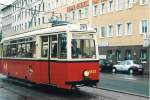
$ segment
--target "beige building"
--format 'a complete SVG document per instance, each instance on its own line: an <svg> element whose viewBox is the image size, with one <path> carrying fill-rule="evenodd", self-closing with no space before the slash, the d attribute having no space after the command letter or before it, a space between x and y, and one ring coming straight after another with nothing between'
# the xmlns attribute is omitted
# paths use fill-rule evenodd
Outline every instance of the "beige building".
<svg viewBox="0 0 150 100"><path fill-rule="evenodd" d="M150 43L150 1L148 0L90 0L88 1L74 2L67 7L67 16L68 20L72 22L79 23L81 26L81 28L86 28L86 25L89 25L93 27L97 30L97 32L99 43L99 49L100 57L102 57L106 56L107 60L114 63L118 62L122 60L129 59L137 60L141 63L143 64L145 72L149 72L149 65L150 59L148 55L149 55Z"/></svg>
<svg viewBox="0 0 150 100"><path fill-rule="evenodd" d="M24 0L16 0L13 4L13 12L12 16L13 20L12 26L13 32L12 30L11 35L33 30L46 27L50 27L50 24L48 23L48 19L52 18L52 14L56 16L60 19L79 24L83 30L90 26L94 27L97 31L98 40L99 44L99 51L100 55L106 56L108 60L114 63L118 61L126 59L131 59L138 60L144 65L145 72L149 72L149 67L148 65L150 60L148 54L149 54L150 42L149 36L150 32L150 0L42 0L38 0L40 1L34 0L28 0L25 3ZM41 12L33 14L37 11ZM34 19L31 21L32 17ZM23 7L24 9L20 9Z"/></svg>

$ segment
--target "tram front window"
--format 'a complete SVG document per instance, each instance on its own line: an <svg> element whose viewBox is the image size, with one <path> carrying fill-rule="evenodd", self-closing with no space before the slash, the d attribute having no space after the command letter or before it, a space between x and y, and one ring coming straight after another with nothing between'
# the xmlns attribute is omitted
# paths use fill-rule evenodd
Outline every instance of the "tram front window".
<svg viewBox="0 0 150 100"><path fill-rule="evenodd" d="M72 53L72 57L73 59L80 58L96 58L95 42L93 39L72 39L72 43L71 41L72 45L71 47L72 51L71 49Z"/></svg>

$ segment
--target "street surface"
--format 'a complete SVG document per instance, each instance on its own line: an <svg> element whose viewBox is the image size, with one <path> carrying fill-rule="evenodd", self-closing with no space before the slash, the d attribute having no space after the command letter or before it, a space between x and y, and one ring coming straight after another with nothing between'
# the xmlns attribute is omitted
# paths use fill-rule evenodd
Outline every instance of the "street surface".
<svg viewBox="0 0 150 100"><path fill-rule="evenodd" d="M7 78L3 77L1 78L0 79L0 100L148 100L148 98L135 96L134 95L130 95L126 94L118 93L110 91L103 90L89 87L80 87L80 90L69 91L58 89L53 87L41 86L42 87L38 86L26 86L19 83L14 82ZM106 74L102 74L102 76ZM105 75L104 77L106 77Z"/></svg>
<svg viewBox="0 0 150 100"><path fill-rule="evenodd" d="M149 96L149 80L148 76L142 75L137 75L137 76L125 74L120 74L116 73L118 74L105 73L101 73L100 76L100 87L111 89L122 91L127 92L133 93L146 96Z"/></svg>

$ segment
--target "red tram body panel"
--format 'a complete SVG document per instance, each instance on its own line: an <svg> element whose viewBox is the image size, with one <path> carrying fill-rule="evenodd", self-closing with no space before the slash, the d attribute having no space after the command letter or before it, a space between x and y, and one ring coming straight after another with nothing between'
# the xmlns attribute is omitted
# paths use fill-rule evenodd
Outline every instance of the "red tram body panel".
<svg viewBox="0 0 150 100"><path fill-rule="evenodd" d="M88 78L92 80L98 81L99 73L98 65L97 61L89 62L84 61L84 62L79 61L73 62L65 62L51 61L50 64L50 70L48 74L48 61L34 60L17 60L19 59L10 60L6 59L8 60L1 60L1 65L0 67L3 74L20 79L27 80L31 82L33 82L37 84L48 84L53 85L59 88L71 89L73 85L74 84L76 83L77 84L84 80L83 73L84 70L88 70L90 73L89 77ZM50 76L49 74L50 72Z"/></svg>

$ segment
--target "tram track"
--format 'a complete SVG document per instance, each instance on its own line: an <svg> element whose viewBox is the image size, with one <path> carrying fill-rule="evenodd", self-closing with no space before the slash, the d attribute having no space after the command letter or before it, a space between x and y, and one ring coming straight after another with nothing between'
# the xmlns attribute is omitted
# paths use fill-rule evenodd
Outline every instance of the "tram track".
<svg viewBox="0 0 150 100"><path fill-rule="evenodd" d="M0 86L0 88L4 89L5 90L10 92L19 96L21 100L27 100L29 98L33 98L25 95L23 95L23 94L12 89L8 88L5 86Z"/></svg>
<svg viewBox="0 0 150 100"><path fill-rule="evenodd" d="M122 91L118 90L112 89L101 87L89 87L91 88L100 89L98 90L103 90L111 92L122 93L120 94L125 94L133 96L142 97L148 99L150 98L150 96L143 95L129 92Z"/></svg>
<svg viewBox="0 0 150 100"><path fill-rule="evenodd" d="M105 91L118 93L123 94L134 96L139 97L145 98L146 100L149 99L149 96L142 95L128 92L121 91L107 88L101 87L87 87L89 88L101 90L105 90ZM23 94L22 93L10 88L5 86L6 85L1 84L3 85L0 85L0 88L4 88L6 90L18 95L19 96L24 100L28 100L26 99L31 98L33 97L27 96ZM100 99L98 100L119 100L110 96L97 93L92 93L90 94L94 95ZM18 80L17 82L11 79L5 78L4 79L0 79L3 81L9 84L12 83L20 84L21 86L25 86L29 87L32 85L30 84L31 85L23 84L24 82L19 83L21 82L18 83Z"/></svg>

